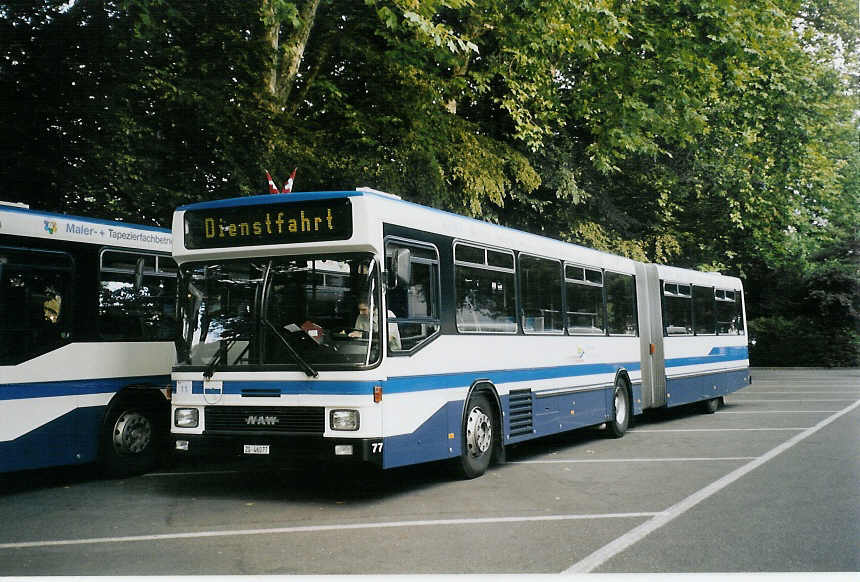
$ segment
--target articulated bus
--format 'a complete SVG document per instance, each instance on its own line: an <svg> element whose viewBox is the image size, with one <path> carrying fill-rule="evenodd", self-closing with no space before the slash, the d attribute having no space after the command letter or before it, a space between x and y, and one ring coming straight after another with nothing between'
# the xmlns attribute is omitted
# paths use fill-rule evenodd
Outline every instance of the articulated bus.
<svg viewBox="0 0 860 582"><path fill-rule="evenodd" d="M0 472L98 461L109 476L145 471L157 461L159 446L168 435L170 372L175 360L176 265L170 257L171 233L165 229L35 211L21 204L0 203Z"/></svg>
<svg viewBox="0 0 860 582"><path fill-rule="evenodd" d="M492 459L503 460L507 445L582 427L600 425L614 438L623 435L632 417L646 409L698 402L711 413L725 396L750 382L742 283L737 278L639 262L410 203L389 194L361 188L354 191L301 193L247 197L187 205L174 212L174 256L179 266L177 364L173 369L172 434L177 455L258 455L268 459L309 456L333 461L362 461L383 468L447 459L468 479L484 473Z"/></svg>

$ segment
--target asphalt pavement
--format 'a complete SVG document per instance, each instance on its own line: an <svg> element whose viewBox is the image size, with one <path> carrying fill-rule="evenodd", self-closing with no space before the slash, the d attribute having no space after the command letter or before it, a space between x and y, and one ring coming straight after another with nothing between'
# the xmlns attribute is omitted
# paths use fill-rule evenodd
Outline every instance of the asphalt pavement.
<svg viewBox="0 0 860 582"><path fill-rule="evenodd" d="M254 467L224 463L173 465L143 476L118 480L99 480L88 468L67 468L0 475L0 576L84 575L347 574L524 574L660 572L860 572L860 438L860 370L754 369L754 384L729 397L726 406L711 416L689 407L647 413L621 440L610 439L597 429L580 430L510 448L507 461L476 480L456 480L446 464L431 464L382 472L354 474L314 467Z"/></svg>

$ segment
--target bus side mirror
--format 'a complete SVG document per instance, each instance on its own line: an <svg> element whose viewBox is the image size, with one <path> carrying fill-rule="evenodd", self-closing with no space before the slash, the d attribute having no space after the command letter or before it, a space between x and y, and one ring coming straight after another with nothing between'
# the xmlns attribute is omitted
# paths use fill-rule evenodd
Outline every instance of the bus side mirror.
<svg viewBox="0 0 860 582"><path fill-rule="evenodd" d="M411 251L405 248L395 249L392 262L393 278L393 287L408 286L411 281Z"/></svg>

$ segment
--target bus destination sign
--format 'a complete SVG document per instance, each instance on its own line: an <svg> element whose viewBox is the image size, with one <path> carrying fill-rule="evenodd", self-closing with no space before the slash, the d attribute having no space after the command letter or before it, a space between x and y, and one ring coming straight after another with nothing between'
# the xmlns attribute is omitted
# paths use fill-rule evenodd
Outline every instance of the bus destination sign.
<svg viewBox="0 0 860 582"><path fill-rule="evenodd" d="M353 228L351 206L348 197L335 199L295 202L281 202L261 205L235 206L185 211L185 246L189 249L197 249L316 242L332 240L346 240L351 237Z"/></svg>

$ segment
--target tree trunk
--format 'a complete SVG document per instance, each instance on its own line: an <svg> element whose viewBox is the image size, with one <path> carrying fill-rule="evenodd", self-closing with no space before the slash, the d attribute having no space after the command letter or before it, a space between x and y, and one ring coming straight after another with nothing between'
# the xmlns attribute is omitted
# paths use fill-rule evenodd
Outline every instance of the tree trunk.
<svg viewBox="0 0 860 582"><path fill-rule="evenodd" d="M274 5L274 0L263 0L261 10L264 27L264 39L266 43L271 49L271 57L268 70L265 73L265 84L268 92L271 97L277 97L278 59L280 22L276 19Z"/></svg>
<svg viewBox="0 0 860 582"><path fill-rule="evenodd" d="M263 0L261 11L264 28L265 42L271 49L271 66L265 73L265 82L267 90L278 109L286 105L294 86L321 0L306 0L299 13L299 26L281 38L282 23L277 17L275 10L275 0Z"/></svg>

